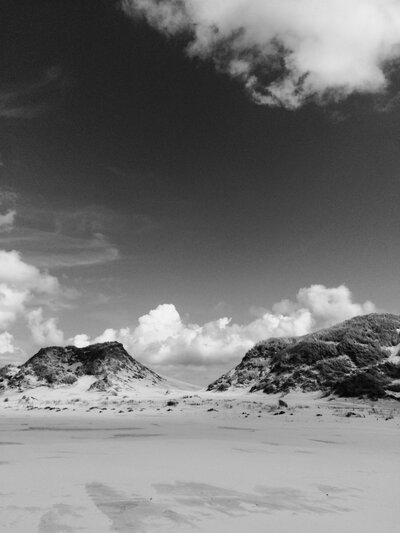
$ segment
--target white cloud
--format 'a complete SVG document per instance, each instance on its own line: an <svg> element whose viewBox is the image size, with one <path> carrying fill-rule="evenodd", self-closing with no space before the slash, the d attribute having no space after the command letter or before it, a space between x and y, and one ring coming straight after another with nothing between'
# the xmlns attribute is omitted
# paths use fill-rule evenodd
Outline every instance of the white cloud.
<svg viewBox="0 0 400 533"><path fill-rule="evenodd" d="M344 285L334 288L327 288L321 284L299 290L295 302L284 300L274 305L272 311L264 311L260 317L245 325L233 324L231 319L226 317L201 325L184 322L173 304L162 304L145 315L139 318L139 323L135 328L108 329L100 336L92 340L85 334L78 335L70 341L78 346L85 346L93 342L103 342L107 340L119 340L137 358L157 367L175 365L217 365L241 357L256 342L271 337L294 336L303 335L321 328L329 326L357 315L373 312L376 307L370 302L354 303L349 289Z"/></svg>
<svg viewBox="0 0 400 533"><path fill-rule="evenodd" d="M91 342L90 337L86 334L77 334L71 339L70 340L76 347L80 348L88 346Z"/></svg>
<svg viewBox="0 0 400 533"><path fill-rule="evenodd" d="M344 285L334 288L327 288L322 285L314 285L306 289L304 288L298 292L297 298L299 306L310 310L314 321L314 328L321 328L328 327L345 319L355 316L370 313L375 311L375 307L373 303L369 301L362 304L352 302L352 295L348 288Z"/></svg>
<svg viewBox="0 0 400 533"><path fill-rule="evenodd" d="M0 282L23 289L33 290L41 293L54 294L58 292L60 288L57 278L45 272L40 271L36 266L27 263L22 260L20 254L16 250L10 251L0 250Z"/></svg>
<svg viewBox="0 0 400 533"><path fill-rule="evenodd" d="M10 354L14 353L17 349L14 345L14 339L13 335L8 332L4 332L0 334L0 355L7 354L5 353Z"/></svg>
<svg viewBox="0 0 400 533"><path fill-rule="evenodd" d="M15 322L18 316L26 314L27 306L36 299L40 298L44 298L50 301L63 294L63 289L61 288L57 278L45 272L41 271L35 266L23 261L19 253L15 251L10 251L0 250L0 329L5 329Z"/></svg>
<svg viewBox="0 0 400 533"><path fill-rule="evenodd" d="M101 343L104 342L110 342L118 340L116 339L117 335L115 330L111 328L107 328L100 336L96 338L95 342Z"/></svg>
<svg viewBox="0 0 400 533"><path fill-rule="evenodd" d="M354 93L378 93L386 90L388 83L388 64L400 57L400 0L152 0L122 0L122 6L126 13L132 16L143 15L152 26L169 35L185 32L191 35L187 50L189 55L204 58L212 58L218 68L241 80L257 103L269 105L282 105L289 108L297 108L310 98L321 103L327 99L338 100Z"/></svg>
<svg viewBox="0 0 400 533"><path fill-rule="evenodd" d="M60 345L64 343L64 333L57 327L57 318L50 318L46 320L43 317L43 308L38 308L29 312L27 316L29 330L30 330L33 340L36 345L44 347L50 345Z"/></svg>
<svg viewBox="0 0 400 533"><path fill-rule="evenodd" d="M0 283L0 329L5 329L6 328L15 321L18 315L24 312L26 303L27 303L30 297L30 292L27 290L21 290L14 287L11 287L4 283Z"/></svg>

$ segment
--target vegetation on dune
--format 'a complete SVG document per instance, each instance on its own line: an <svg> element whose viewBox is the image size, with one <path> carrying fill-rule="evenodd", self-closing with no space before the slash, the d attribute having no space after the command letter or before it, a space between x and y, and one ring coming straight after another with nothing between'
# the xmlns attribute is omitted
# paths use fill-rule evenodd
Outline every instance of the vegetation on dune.
<svg viewBox="0 0 400 533"><path fill-rule="evenodd" d="M262 341L258 343L246 353L240 364L235 368L235 372L233 378L229 373L222 376L208 386L208 390L215 390L221 392L225 391L232 385L232 381L240 386L247 386L261 378L268 369L271 358L281 351L295 342L296 338L271 338L266 341Z"/></svg>
<svg viewBox="0 0 400 533"><path fill-rule="evenodd" d="M318 373L320 385L324 388L333 386L336 382L338 378L342 378L352 373L355 370L354 363L348 355L339 355L338 357L327 360L318 361L315 366L315 369Z"/></svg>
<svg viewBox="0 0 400 533"><path fill-rule="evenodd" d="M284 372L300 365L310 365L322 359L326 359L334 357L339 354L335 345L317 340L300 340L299 342L279 352L272 358L271 365L271 372Z"/></svg>
<svg viewBox="0 0 400 533"><path fill-rule="evenodd" d="M97 379L91 385L90 390L103 391L112 391L127 383L145 379L154 384L164 381L161 377L131 357L119 342L107 342L91 345L81 349L73 346L61 347L50 347L42 349L25 363L11 372L6 369L2 369L3 388L7 387L16 388L23 390L44 385L54 387L62 385L73 385L81 376L91 376Z"/></svg>
<svg viewBox="0 0 400 533"><path fill-rule="evenodd" d="M400 378L400 364L396 364L387 360L376 366L383 373L394 380L399 380Z"/></svg>
<svg viewBox="0 0 400 533"><path fill-rule="evenodd" d="M207 390L223 391L232 387L249 387L251 391L262 391L266 393L285 393L296 388L305 391L313 391L320 390L327 394L332 392L345 396L361 396L378 397L386 395L386 390L396 392L400 387L392 381L400 378L400 365L388 359L394 347L400 344L400 317L392 314L371 314L353 318L335 326L298 338L269 339L256 344L245 356L238 366L211 384Z"/></svg>
<svg viewBox="0 0 400 533"><path fill-rule="evenodd" d="M366 315L358 316L343 322L330 328L326 329L310 335L308 337L314 337L320 340L327 341L340 342L345 339L364 344L372 344L375 340L382 346L396 346L399 342L400 316L386 313L377 314L377 313Z"/></svg>
<svg viewBox="0 0 400 533"><path fill-rule="evenodd" d="M337 382L334 388L334 392L340 396L347 397L362 397L366 396L371 399L374 399L382 397L386 395L386 390L390 383L390 379L385 376L370 368L369 370L349 376Z"/></svg>
<svg viewBox="0 0 400 533"><path fill-rule="evenodd" d="M363 344L350 337L345 339L337 345L337 349L340 354L347 354L357 367L362 367L375 364L387 356L387 351L383 350L377 341L368 342Z"/></svg>

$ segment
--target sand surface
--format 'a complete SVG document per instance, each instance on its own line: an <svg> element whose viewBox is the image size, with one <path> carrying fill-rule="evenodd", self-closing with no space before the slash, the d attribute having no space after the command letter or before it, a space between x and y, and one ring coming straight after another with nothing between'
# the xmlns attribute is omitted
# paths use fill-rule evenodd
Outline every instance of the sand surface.
<svg viewBox="0 0 400 533"><path fill-rule="evenodd" d="M101 412L87 401L70 403L58 407L61 411L21 406L21 400L0 404L0 531L6 533L134 532L287 533L291 532L324 533L396 533L400 522L400 419L398 402L361 403L288 398L289 408L277 409L277 398L191 393L139 401L114 399L103 403ZM180 403L172 407L166 404L174 398Z"/></svg>

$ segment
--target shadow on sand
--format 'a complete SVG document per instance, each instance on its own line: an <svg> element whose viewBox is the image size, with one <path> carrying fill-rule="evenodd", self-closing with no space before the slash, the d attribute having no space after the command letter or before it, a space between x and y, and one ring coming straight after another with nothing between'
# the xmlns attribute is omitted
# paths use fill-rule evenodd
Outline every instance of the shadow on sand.
<svg viewBox="0 0 400 533"><path fill-rule="evenodd" d="M172 528L183 525L195 528L201 519L210 518L219 514L235 517L256 513L268 514L279 511L320 514L351 511L338 503L339 496L328 497L319 490L314 490L312 494L289 488L257 487L254 493L241 492L203 483L177 482L171 484L157 484L153 485L158 497L146 499L137 495L129 496L104 484L92 483L86 485L87 494L96 506L111 522L111 530L121 533L143 533L163 528Z"/></svg>

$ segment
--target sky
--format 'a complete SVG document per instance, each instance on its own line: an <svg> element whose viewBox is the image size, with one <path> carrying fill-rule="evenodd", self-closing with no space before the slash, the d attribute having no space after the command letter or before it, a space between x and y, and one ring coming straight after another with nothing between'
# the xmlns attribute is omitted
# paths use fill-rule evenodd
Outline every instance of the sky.
<svg viewBox="0 0 400 533"><path fill-rule="evenodd" d="M360 314L378 311L400 313L400 98L400 0L97 0L2 0L0 7L0 364L22 362L43 346L119 340L136 357L162 374L205 385L235 365L254 343L271 336L301 335Z"/></svg>

